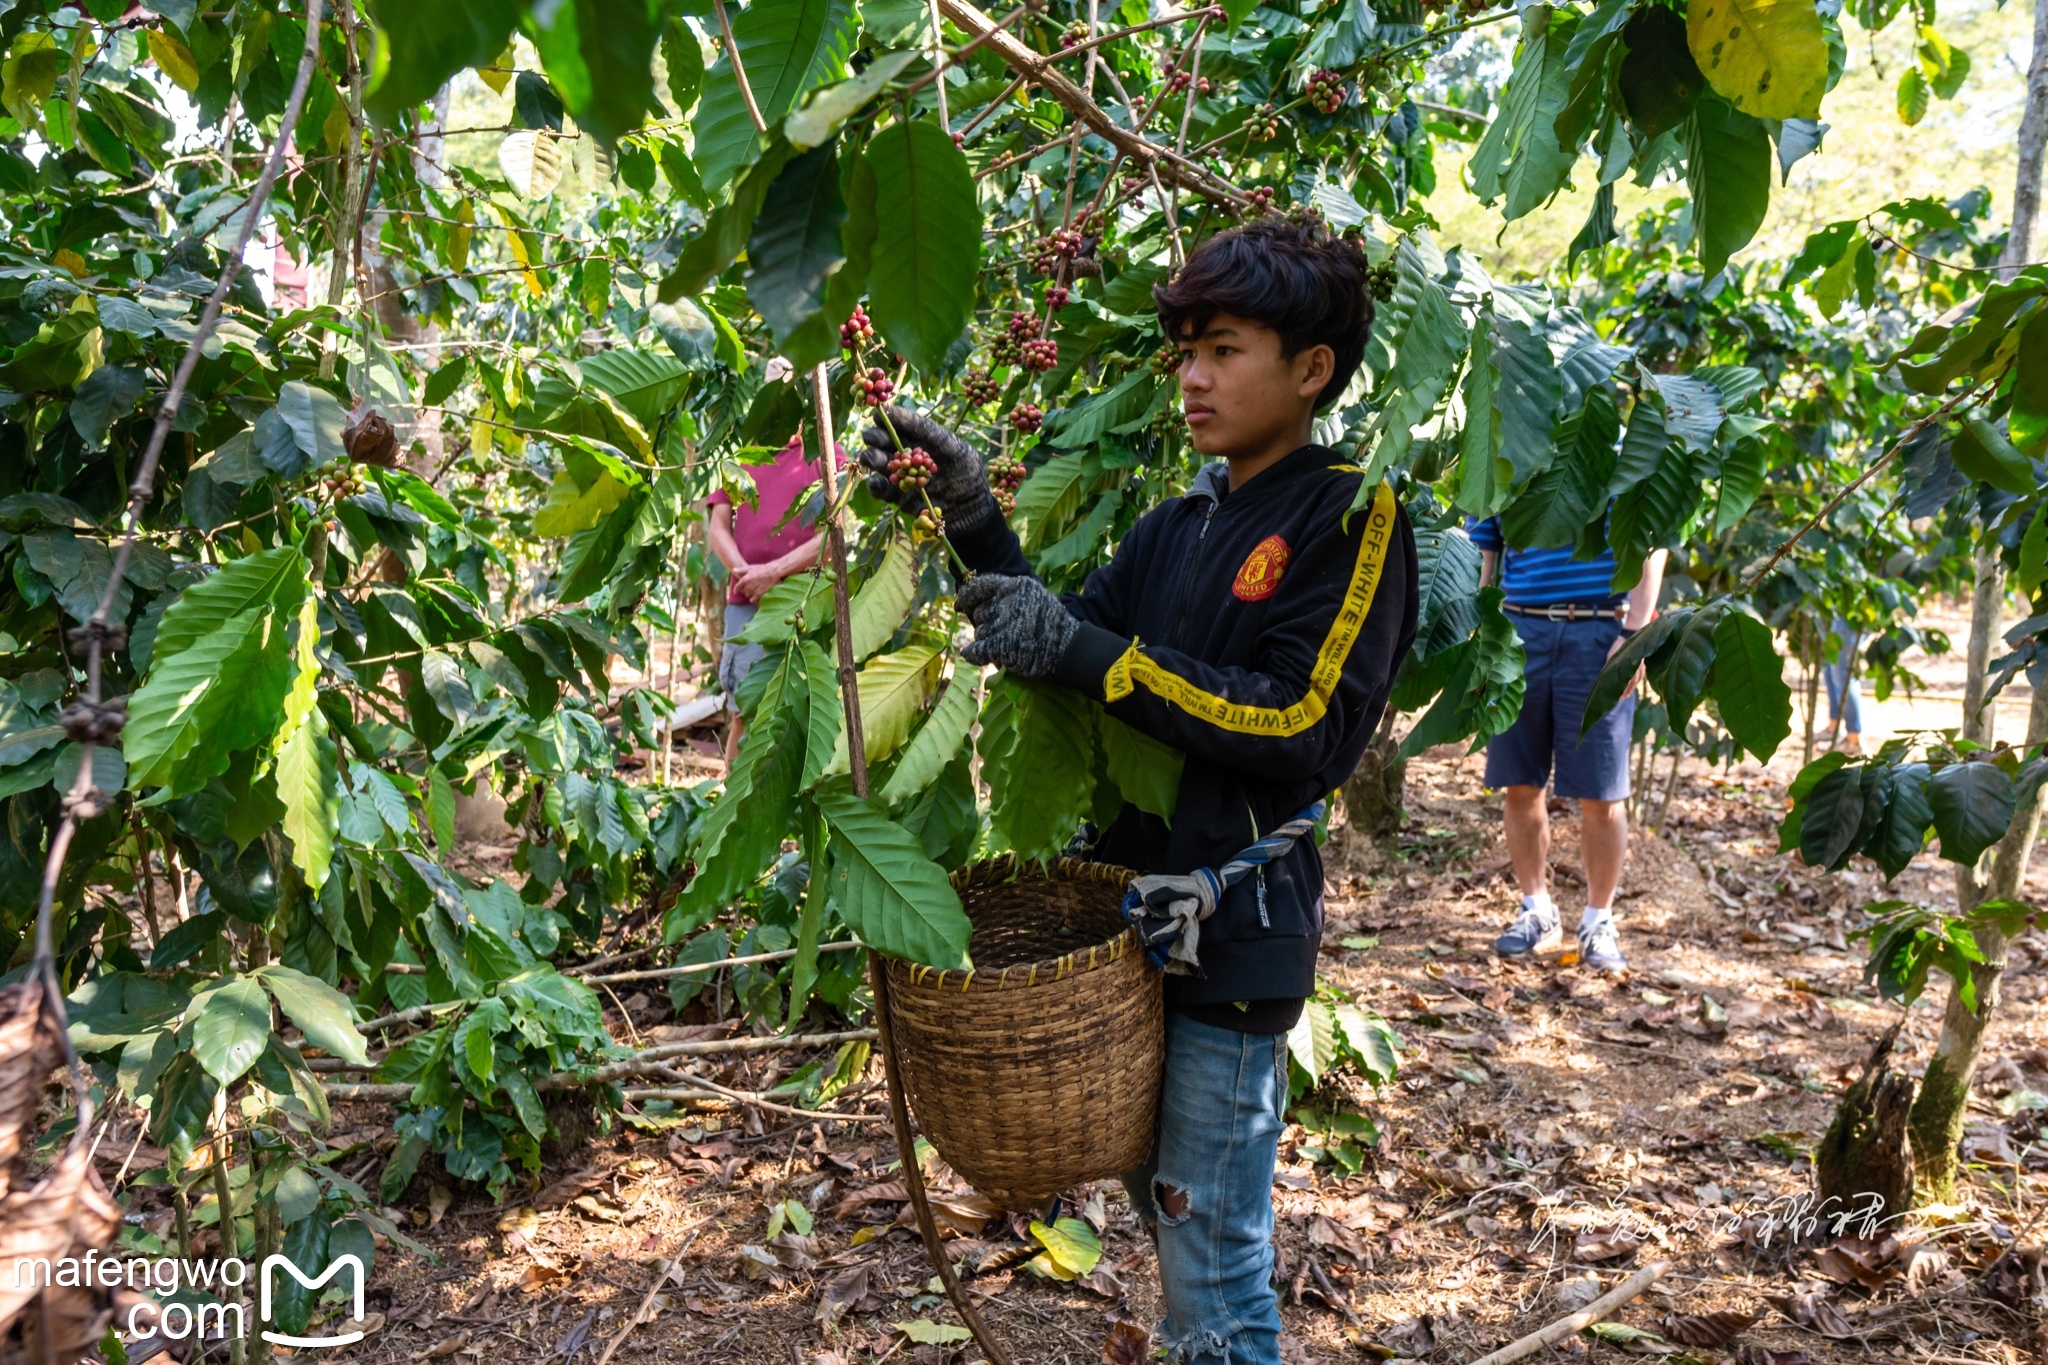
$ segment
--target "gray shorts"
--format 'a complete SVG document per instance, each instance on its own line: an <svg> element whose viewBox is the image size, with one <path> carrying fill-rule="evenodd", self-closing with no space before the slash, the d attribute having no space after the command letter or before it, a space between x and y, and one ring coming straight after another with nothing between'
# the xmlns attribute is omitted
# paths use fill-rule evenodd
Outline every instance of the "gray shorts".
<svg viewBox="0 0 2048 1365"><path fill-rule="evenodd" d="M733 644L732 638L745 630L756 614L758 606L751 604L729 603L725 606L723 637L725 641L718 668L718 679L726 697L728 709L737 710L736 695L740 684L756 662L765 657L765 646L751 643Z"/></svg>

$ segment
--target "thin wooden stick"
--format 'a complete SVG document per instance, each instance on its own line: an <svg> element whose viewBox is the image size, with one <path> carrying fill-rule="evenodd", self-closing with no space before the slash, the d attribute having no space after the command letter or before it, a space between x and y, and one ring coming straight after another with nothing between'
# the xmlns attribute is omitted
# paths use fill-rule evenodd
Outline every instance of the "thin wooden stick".
<svg viewBox="0 0 2048 1365"><path fill-rule="evenodd" d="M875 1020L883 1059L891 1123L905 1172L905 1186L926 1251L955 1309L992 1365L1010 1365L1010 1359L964 1291L941 1245L919 1169L898 1056L891 1027L887 972L881 955L871 949L869 957ZM832 509L828 527L836 621L836 644L846 726L850 780L856 793L866 799L869 787L850 618L843 507L839 504L834 438L827 366L820 363L812 373L825 503Z"/></svg>
<svg viewBox="0 0 2048 1365"><path fill-rule="evenodd" d="M1471 1365L1506 1365L1548 1347L1609 1316L1617 1309L1641 1294L1670 1268L1670 1261L1657 1261L1649 1265L1585 1308L1472 1362Z"/></svg>
<svg viewBox="0 0 2048 1365"><path fill-rule="evenodd" d="M932 46L935 77L933 84L941 127L950 132L950 120L944 72L948 64L943 43L943 32L942 21L936 0L927 0L927 8L932 30Z"/></svg>
<svg viewBox="0 0 2048 1365"><path fill-rule="evenodd" d="M657 1293L669 1279L700 1231L711 1219L705 1218L692 1225L680 1247L661 1266L657 1275L646 1291L634 1313L628 1321L612 1339L597 1360L596 1365L606 1365L623 1342L643 1321Z"/></svg>
<svg viewBox="0 0 2048 1365"><path fill-rule="evenodd" d="M586 1073L564 1071L548 1074L535 1083L543 1090L565 1089L639 1074L680 1058L748 1054L844 1045L849 1042L874 1041L878 1036L873 1029L854 1029L839 1032L707 1040L655 1045ZM357 1072L374 1069L378 1062L364 1068L338 1058L308 1058L308 1068L317 1072Z"/></svg>
<svg viewBox="0 0 2048 1365"><path fill-rule="evenodd" d="M796 956L795 948L757 954L744 955L702 963L679 964L660 968L638 969L615 973L585 976L578 978L588 983L614 983L661 979L712 972L734 966L786 960ZM850 940L819 945L819 953L860 949L866 945Z"/></svg>
<svg viewBox="0 0 2048 1365"><path fill-rule="evenodd" d="M1079 85L1054 68L1052 62L1006 33L997 32L995 22L968 0L936 0L943 15L968 34L987 37L990 46L1013 71L1030 78L1124 156L1150 166L1162 163L1171 177L1194 192L1234 203L1248 203L1248 198L1227 181L1188 158L1118 125Z"/></svg>
<svg viewBox="0 0 2048 1365"><path fill-rule="evenodd" d="M741 56L723 0L711 0L743 100L758 134L765 135L767 128L744 68Z"/></svg>

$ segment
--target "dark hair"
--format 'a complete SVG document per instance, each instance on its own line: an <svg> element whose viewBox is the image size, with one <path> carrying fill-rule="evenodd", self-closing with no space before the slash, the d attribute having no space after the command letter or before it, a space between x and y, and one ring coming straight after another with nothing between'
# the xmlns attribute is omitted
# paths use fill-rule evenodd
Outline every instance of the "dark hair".
<svg viewBox="0 0 2048 1365"><path fill-rule="evenodd" d="M1228 313L1263 324L1279 334L1283 356L1291 358L1306 347L1327 344L1335 354L1335 371L1314 404L1318 411L1338 399L1360 365L1375 312L1366 281L1370 267L1359 244L1333 235L1317 220L1275 214L1266 216L1214 236L1191 253L1177 276L1154 290L1158 314L1169 341L1198 336L1216 314Z"/></svg>

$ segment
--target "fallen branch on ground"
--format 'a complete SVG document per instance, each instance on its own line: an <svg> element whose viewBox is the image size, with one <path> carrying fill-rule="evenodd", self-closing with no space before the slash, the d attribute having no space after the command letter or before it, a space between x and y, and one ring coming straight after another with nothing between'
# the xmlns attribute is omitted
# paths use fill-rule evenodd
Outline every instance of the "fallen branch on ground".
<svg viewBox="0 0 2048 1365"><path fill-rule="evenodd" d="M639 1073L641 1069L679 1057L768 1052L835 1045L858 1041L873 1041L877 1035L873 1029L857 1029L831 1033L717 1039L658 1045L605 1065L581 1081L596 1082ZM307 1059L308 1068L317 1072L369 1071L382 1061L381 1057L364 1067L336 1058L320 1057ZM539 1088L560 1088L578 1081L574 1072L561 1072L546 1078ZM560 1080L561 1085L549 1085Z"/></svg>
<svg viewBox="0 0 2048 1365"><path fill-rule="evenodd" d="M875 1029L859 1029L830 1033L706 1040L658 1045L586 1072L560 1071L535 1081L535 1090L548 1091L574 1089L656 1071L675 1058L750 1053L834 1046L877 1039ZM330 1098L400 1101L409 1097L414 1087L413 1083L322 1082ZM331 1065L339 1059L311 1059L309 1065L316 1071L348 1069L347 1064Z"/></svg>
<svg viewBox="0 0 2048 1365"><path fill-rule="evenodd" d="M633 1315L612 1339L598 1359L595 1365L606 1365L623 1342L647 1317L648 1310L661 1287L669 1281L675 1270L703 1227L712 1220L706 1217L690 1227L684 1240L673 1256L666 1259L646 1291Z"/></svg>
<svg viewBox="0 0 2048 1365"><path fill-rule="evenodd" d="M768 1111L810 1120L832 1120L857 1123L887 1123L889 1116L801 1109L767 1100L752 1092L671 1087L647 1087L623 1090L622 1097L628 1101L641 1102L652 1100L687 1101L719 1101L748 1105ZM709 1083L697 1081L700 1086Z"/></svg>
<svg viewBox="0 0 2048 1365"><path fill-rule="evenodd" d="M1620 1307L1640 1295L1670 1268L1670 1261L1655 1261L1585 1308L1538 1331L1509 1344L1475 1361L1470 1365L1505 1365L1546 1348L1607 1317Z"/></svg>
<svg viewBox="0 0 2048 1365"><path fill-rule="evenodd" d="M710 962L682 964L659 968L638 969L621 972L577 977L587 983L615 984L715 972L729 967L787 960L797 956L798 949L786 949L762 953L725 958ZM856 950L866 946L856 941L841 941L819 945L816 951L820 953Z"/></svg>

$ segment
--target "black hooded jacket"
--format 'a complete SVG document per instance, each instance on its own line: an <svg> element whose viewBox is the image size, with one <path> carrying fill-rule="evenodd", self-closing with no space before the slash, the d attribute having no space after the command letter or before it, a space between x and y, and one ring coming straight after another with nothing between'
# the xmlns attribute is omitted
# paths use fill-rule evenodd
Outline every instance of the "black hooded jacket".
<svg viewBox="0 0 2048 1365"><path fill-rule="evenodd" d="M1105 703L1110 715L1186 754L1172 825L1129 805L1096 844L1095 857L1140 871L1175 874L1220 866L1260 836L1328 795L1350 776L1382 717L1397 670L1416 634L1418 589L1414 534L1398 501L1384 485L1354 514L1350 510L1362 476L1335 451L1311 444L1294 452L1232 491L1222 462L1204 468L1191 491L1140 517L1107 563L1061 600L1082 625L1055 671L1054 679ZM1209 1018L1208 1006L1241 1001L1299 1000L1312 994L1323 919L1323 871L1314 838L1302 837L1287 853L1228 891L1199 939L1202 977L1168 976L1168 1001ZM1031 574L1013 530L999 518L952 539L963 562L978 573Z"/></svg>

